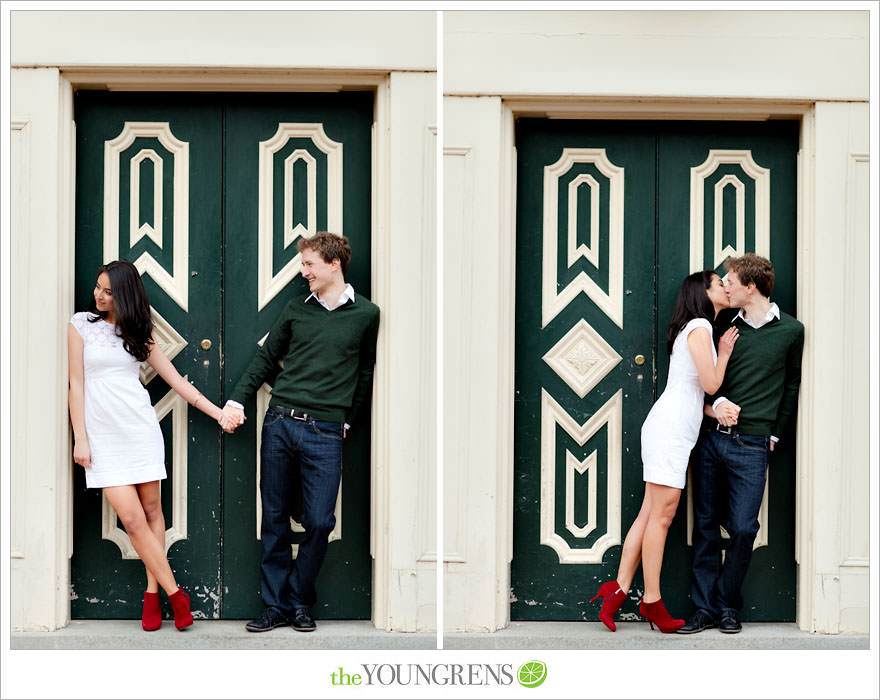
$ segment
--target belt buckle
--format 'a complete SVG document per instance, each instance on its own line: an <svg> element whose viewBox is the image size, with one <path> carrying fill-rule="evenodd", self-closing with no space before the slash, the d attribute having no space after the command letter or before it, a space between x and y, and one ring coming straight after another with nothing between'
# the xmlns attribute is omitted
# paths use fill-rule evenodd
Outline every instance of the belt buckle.
<svg viewBox="0 0 880 700"><path fill-rule="evenodd" d="M717 431L724 434L730 435L734 432L732 426L722 426L719 422L716 427Z"/></svg>
<svg viewBox="0 0 880 700"><path fill-rule="evenodd" d="M308 417L308 414L304 412L301 413L301 416L296 415L297 413L296 409L291 409L290 414L291 418L295 420L302 421L307 421Z"/></svg>

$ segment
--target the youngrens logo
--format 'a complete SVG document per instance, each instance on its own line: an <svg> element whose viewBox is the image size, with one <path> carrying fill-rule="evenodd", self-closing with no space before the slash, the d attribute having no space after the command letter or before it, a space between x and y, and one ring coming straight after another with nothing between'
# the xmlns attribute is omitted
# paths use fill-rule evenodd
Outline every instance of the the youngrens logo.
<svg viewBox="0 0 880 700"><path fill-rule="evenodd" d="M516 682L527 688L539 687L547 677L547 668L545 663L535 660L522 663L515 672L513 664L360 664L357 670L347 670L340 666L330 674L331 685L338 686L380 685L385 686L395 685L408 686L509 686Z"/></svg>
<svg viewBox="0 0 880 700"><path fill-rule="evenodd" d="M533 660L525 663L520 666L517 673L517 680L523 687L530 688L534 688L539 686L545 681L547 674L547 668L544 662Z"/></svg>

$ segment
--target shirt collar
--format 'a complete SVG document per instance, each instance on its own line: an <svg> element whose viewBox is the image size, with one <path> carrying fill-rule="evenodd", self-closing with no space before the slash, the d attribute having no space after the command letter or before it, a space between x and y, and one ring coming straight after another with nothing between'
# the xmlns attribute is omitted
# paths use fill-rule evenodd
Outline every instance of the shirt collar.
<svg viewBox="0 0 880 700"><path fill-rule="evenodd" d="M762 323L756 326L750 319L748 319L744 313L743 309L740 309L736 317L742 320L749 325L755 328L759 328L774 319L780 319L780 311L777 304L772 302Z"/></svg>
<svg viewBox="0 0 880 700"><path fill-rule="evenodd" d="M348 301L355 302L355 293L351 283L346 283L346 286L340 296L338 304L333 308L338 308ZM318 303L328 310L332 310L325 301L321 300L313 291L305 300L306 303L314 298Z"/></svg>

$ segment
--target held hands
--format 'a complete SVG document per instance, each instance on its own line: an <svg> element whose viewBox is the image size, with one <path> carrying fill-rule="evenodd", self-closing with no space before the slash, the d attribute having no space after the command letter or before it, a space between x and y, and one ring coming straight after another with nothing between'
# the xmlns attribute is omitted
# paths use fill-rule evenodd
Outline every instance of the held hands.
<svg viewBox="0 0 880 700"><path fill-rule="evenodd" d="M736 425L741 408L740 406L729 401L725 400L719 404L717 408L714 411L716 418L721 425L726 427Z"/></svg>
<svg viewBox="0 0 880 700"><path fill-rule="evenodd" d="M719 356L724 356L728 357L732 354L733 348L738 337L738 329L735 327L731 327L723 334L719 341L719 345L718 352Z"/></svg>
<svg viewBox="0 0 880 700"><path fill-rule="evenodd" d="M75 441L74 446L73 455L75 463L82 466L87 469L91 467L90 448L88 442L84 440L82 441Z"/></svg>
<svg viewBox="0 0 880 700"><path fill-rule="evenodd" d="M245 422L246 418L243 411L227 405L222 410L218 422L222 429L226 432L231 434L237 428Z"/></svg>

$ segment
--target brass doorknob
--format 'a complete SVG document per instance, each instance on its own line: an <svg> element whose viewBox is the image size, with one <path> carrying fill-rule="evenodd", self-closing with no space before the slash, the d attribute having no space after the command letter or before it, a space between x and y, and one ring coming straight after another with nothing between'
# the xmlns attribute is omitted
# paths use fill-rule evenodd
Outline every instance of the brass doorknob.
<svg viewBox="0 0 880 700"><path fill-rule="evenodd" d="M640 366L644 364L645 362L645 358L643 355L639 354L635 356L634 361L636 365Z"/></svg>
<svg viewBox="0 0 880 700"><path fill-rule="evenodd" d="M203 350L208 350L212 347L212 343L210 339L203 339L201 342L201 346Z"/></svg>

